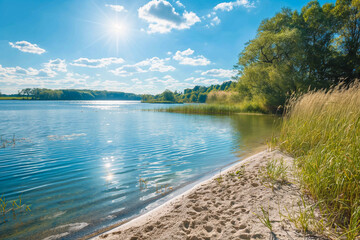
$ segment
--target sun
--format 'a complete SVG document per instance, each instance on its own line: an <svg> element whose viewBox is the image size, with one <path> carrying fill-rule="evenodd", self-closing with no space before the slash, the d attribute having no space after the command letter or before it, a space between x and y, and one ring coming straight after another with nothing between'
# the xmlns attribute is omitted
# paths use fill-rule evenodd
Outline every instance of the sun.
<svg viewBox="0 0 360 240"><path fill-rule="evenodd" d="M109 34L114 36L117 37L125 36L127 32L127 27L124 22L116 21L109 23L108 32Z"/></svg>

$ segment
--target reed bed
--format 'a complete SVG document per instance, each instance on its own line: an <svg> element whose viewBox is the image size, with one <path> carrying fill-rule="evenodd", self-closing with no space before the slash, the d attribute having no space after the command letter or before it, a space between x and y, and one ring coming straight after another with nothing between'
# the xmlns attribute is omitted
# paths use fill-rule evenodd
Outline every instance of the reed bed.
<svg viewBox="0 0 360 240"><path fill-rule="evenodd" d="M243 104L186 104L182 106L175 106L173 107L156 109L156 111L165 112L183 113L190 114L216 114L229 115L237 113L265 113L262 108L261 108L255 104L247 103Z"/></svg>
<svg viewBox="0 0 360 240"><path fill-rule="evenodd" d="M340 231L341 238L352 239L358 239L360 232L360 85L358 81L349 86L341 84L329 90L312 91L298 98L293 98L288 102L282 127L278 141L280 148L297 158L296 162L304 190L318 202L321 212L328 220L330 226Z"/></svg>

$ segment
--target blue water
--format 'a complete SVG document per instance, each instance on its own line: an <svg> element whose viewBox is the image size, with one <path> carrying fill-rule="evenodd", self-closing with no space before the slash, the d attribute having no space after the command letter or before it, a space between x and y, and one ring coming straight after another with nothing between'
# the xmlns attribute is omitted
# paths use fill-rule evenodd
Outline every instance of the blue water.
<svg viewBox="0 0 360 240"><path fill-rule="evenodd" d="M226 116L193 115L148 111L142 110L168 106L153 104L142 104L138 102L110 101L0 101L0 134L2 142L15 138L15 144L8 144L0 149L0 194L7 200L17 199L21 196L23 203L30 205L31 212L16 211L14 215L10 212L0 218L0 239L72 239L80 237L140 213L149 204L213 171L218 171L221 167L239 160L247 152L262 144L272 134L273 117L248 115ZM146 180L146 185L141 180Z"/></svg>

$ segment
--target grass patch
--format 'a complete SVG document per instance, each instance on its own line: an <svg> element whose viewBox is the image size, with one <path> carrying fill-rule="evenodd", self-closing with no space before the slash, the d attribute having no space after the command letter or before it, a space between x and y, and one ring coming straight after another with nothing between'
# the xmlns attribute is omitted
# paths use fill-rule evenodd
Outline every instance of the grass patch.
<svg viewBox="0 0 360 240"><path fill-rule="evenodd" d="M270 220L269 209L267 210L266 211L262 205L260 208L261 212L261 214L256 214L255 212L255 214L261 223L270 230L271 233L273 231L273 227L271 222Z"/></svg>
<svg viewBox="0 0 360 240"><path fill-rule="evenodd" d="M296 164L300 174L303 189L318 203L320 208L330 221L342 228L343 234L347 239L355 239L360 233L360 85L358 81L349 86L339 85L327 91L323 90L310 92L296 99L291 99L287 105L282 128L277 142L280 148L296 157Z"/></svg>
<svg viewBox="0 0 360 240"><path fill-rule="evenodd" d="M183 104L180 102L166 101L162 101L152 100L150 101L140 101L143 103L147 103L162 104Z"/></svg>
<svg viewBox="0 0 360 240"><path fill-rule="evenodd" d="M154 111L167 112L181 113L192 114L217 114L228 115L232 114L248 112L255 113L266 113L266 111L259 106L259 105L247 103L242 103L244 104L188 104L181 106L177 106L166 108L157 109Z"/></svg>
<svg viewBox="0 0 360 240"><path fill-rule="evenodd" d="M269 182L273 184L274 184L278 183L283 184L287 182L287 167L285 164L284 160L282 158L280 159L273 159L268 162L267 162L264 173L264 179Z"/></svg>
<svg viewBox="0 0 360 240"><path fill-rule="evenodd" d="M24 97L8 97L0 96L0 100L28 100L32 98Z"/></svg>

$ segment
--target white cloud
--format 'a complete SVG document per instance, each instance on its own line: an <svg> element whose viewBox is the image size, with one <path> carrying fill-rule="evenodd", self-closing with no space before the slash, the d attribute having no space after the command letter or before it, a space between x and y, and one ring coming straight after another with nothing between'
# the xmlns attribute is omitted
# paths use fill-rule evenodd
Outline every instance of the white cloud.
<svg viewBox="0 0 360 240"><path fill-rule="evenodd" d="M124 6L119 5L105 4L105 7L109 7L113 10L117 12L127 12L127 11L124 7Z"/></svg>
<svg viewBox="0 0 360 240"><path fill-rule="evenodd" d="M37 54L41 54L47 51L41 48L36 44L32 44L26 41L19 41L15 43L11 42L9 42L9 45L13 48L15 48L23 52L25 52Z"/></svg>
<svg viewBox="0 0 360 240"><path fill-rule="evenodd" d="M148 29L147 33L166 33L171 32L172 29L177 29L179 30L184 29L188 29L196 23L201 21L199 17L193 12L188 12L185 10L182 15L175 11L175 9L168 1L162 0L153 0L138 9L138 14L139 18L143 19L149 23Z"/></svg>
<svg viewBox="0 0 360 240"><path fill-rule="evenodd" d="M146 60L138 63L139 66L149 66L149 71L154 71L163 72L174 71L175 69L175 67L168 65L165 64L165 61L167 61L170 59L161 59L157 57L152 57L154 58L148 59Z"/></svg>
<svg viewBox="0 0 360 240"><path fill-rule="evenodd" d="M167 75L161 78L157 77L153 77L145 79L146 84L144 85L143 83L143 86L149 86L149 88L149 89L143 90L147 91L150 89L154 89L155 86L160 86L162 87L157 87L157 91L161 92L166 89L172 90L173 91L177 90L181 90L181 88L190 88L195 86L194 84L190 83L179 82L179 81L175 79L171 76L169 75ZM164 89L161 91L159 91L159 89Z"/></svg>
<svg viewBox="0 0 360 240"><path fill-rule="evenodd" d="M2 74L2 77L10 79L18 77L42 77L40 78L49 77L53 77L57 75L57 73L48 68L40 69L40 70L32 68L31 67L26 69L18 66L14 67L2 67L0 64L0 74Z"/></svg>
<svg viewBox="0 0 360 240"><path fill-rule="evenodd" d="M132 82L137 85L144 83L143 82L137 78L134 78L130 80L132 81Z"/></svg>
<svg viewBox="0 0 360 240"><path fill-rule="evenodd" d="M44 64L45 68L56 71L61 72L67 72L67 65L65 61L66 60L58 59L60 58L53 60L49 60L49 62Z"/></svg>
<svg viewBox="0 0 360 240"><path fill-rule="evenodd" d="M242 6L246 8L250 8L254 7L254 3L248 0L235 0L237 1L229 2L224 2L217 4L214 8L215 12L217 10L226 11L230 11L234 9L236 7Z"/></svg>
<svg viewBox="0 0 360 240"><path fill-rule="evenodd" d="M178 5L176 6L182 7L186 7L179 1L174 2Z"/></svg>
<svg viewBox="0 0 360 240"><path fill-rule="evenodd" d="M207 18L211 18L211 17L216 15L216 11L215 13L214 11L206 15Z"/></svg>
<svg viewBox="0 0 360 240"><path fill-rule="evenodd" d="M125 65L118 68L114 70L109 71L116 75L125 77L126 76L131 76L135 73L142 73L151 71L152 72L163 72L174 71L176 68L170 65L166 65L166 61L170 60L169 59L169 58L165 59L161 59L157 57L153 57L153 58L142 61L132 65Z"/></svg>
<svg viewBox="0 0 360 240"><path fill-rule="evenodd" d="M215 16L211 21L210 25L212 26L219 25L221 21L218 17L219 16Z"/></svg>
<svg viewBox="0 0 360 240"><path fill-rule="evenodd" d="M185 81L192 81L196 78L192 77L190 77L184 80Z"/></svg>
<svg viewBox="0 0 360 240"><path fill-rule="evenodd" d="M230 78L234 76L235 76L237 71L233 70L219 69L210 69L212 70L208 70L201 73L201 75L208 76L224 78Z"/></svg>
<svg viewBox="0 0 360 240"><path fill-rule="evenodd" d="M147 71L141 68L135 64L133 65L125 65L115 69L116 70L110 70L109 72L113 73L115 75L123 77L130 76L131 76L135 73L142 73L147 72Z"/></svg>
<svg viewBox="0 0 360 240"><path fill-rule="evenodd" d="M205 66L210 64L211 63L208 59L201 55L196 56L194 57L190 57L194 52L195 51L189 48L187 50L181 51L177 51L173 57L173 59L179 61L180 64L184 65L201 66Z"/></svg>
<svg viewBox="0 0 360 240"><path fill-rule="evenodd" d="M217 79L207 79L203 77L199 77L201 78L195 78L193 81L193 83L200 84L210 85L215 84L220 84L219 80Z"/></svg>
<svg viewBox="0 0 360 240"><path fill-rule="evenodd" d="M74 62L69 64L76 66L94 68L101 68L107 66L111 64L119 64L124 62L124 59L111 57L111 58L90 59L86 58L80 58L76 60L72 61Z"/></svg>

